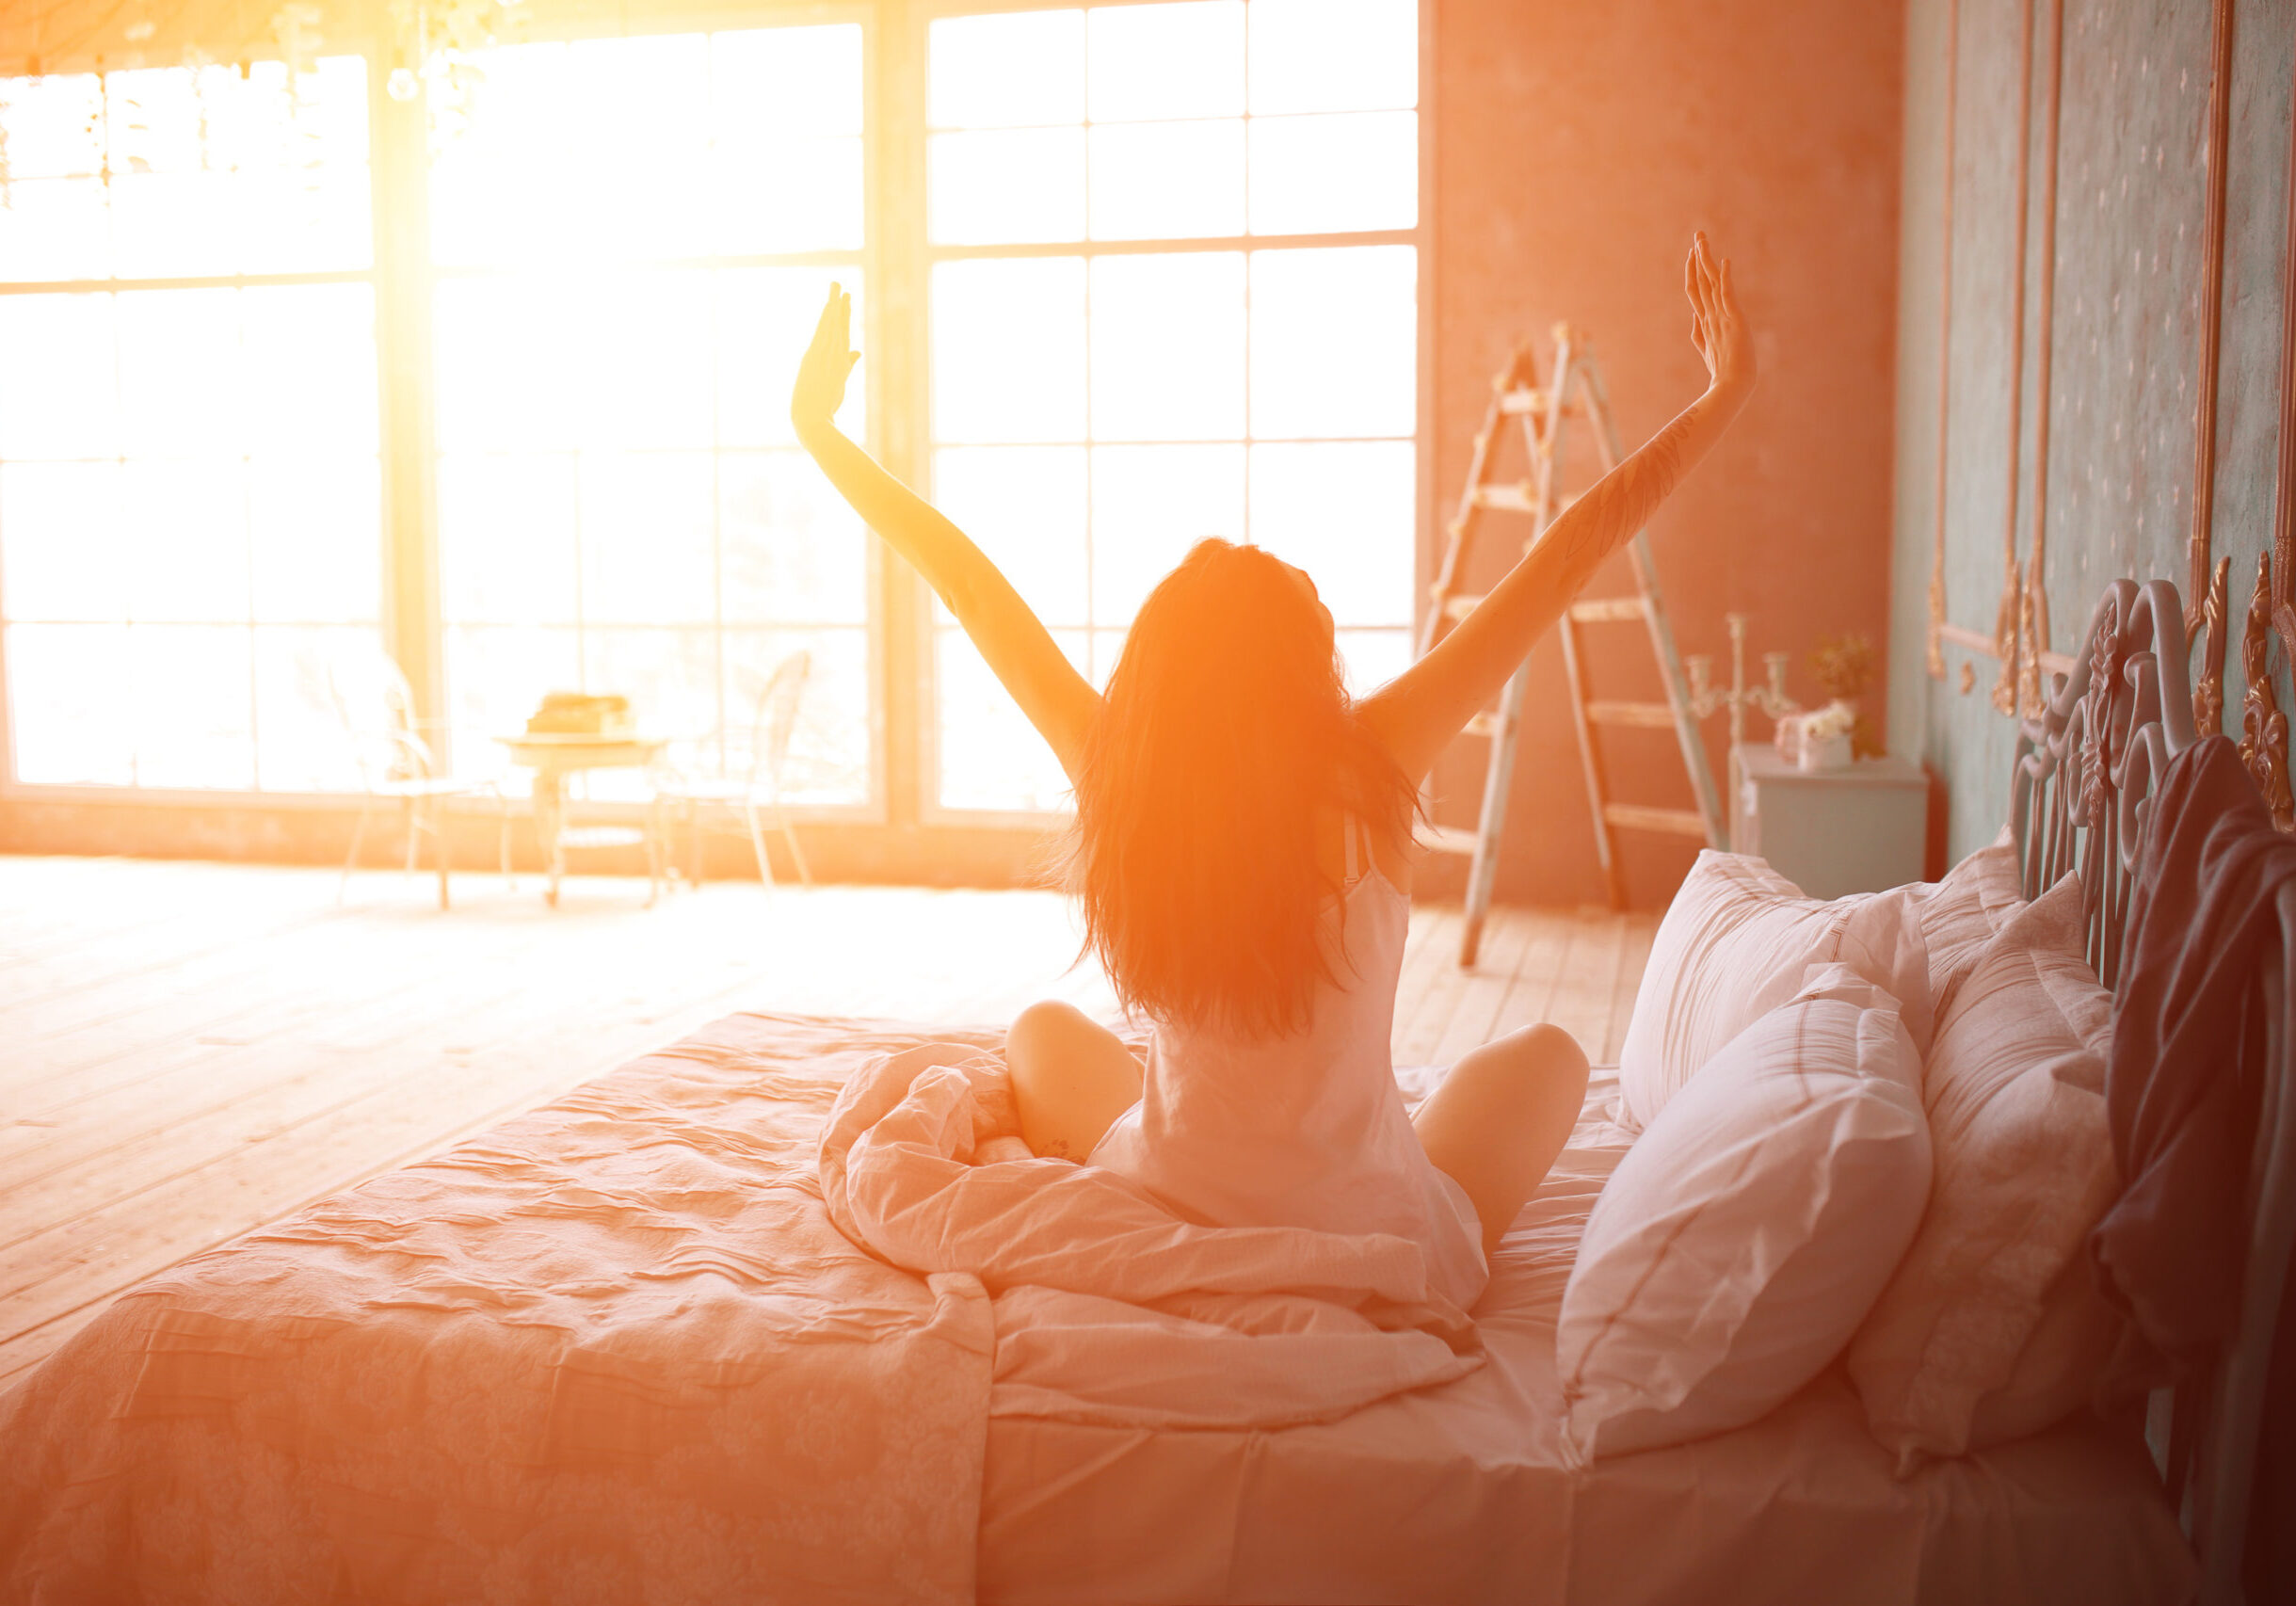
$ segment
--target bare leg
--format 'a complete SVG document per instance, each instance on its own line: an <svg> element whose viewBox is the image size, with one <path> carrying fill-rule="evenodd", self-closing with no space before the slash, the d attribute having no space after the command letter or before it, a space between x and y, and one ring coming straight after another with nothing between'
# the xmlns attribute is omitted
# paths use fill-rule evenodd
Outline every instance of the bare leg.
<svg viewBox="0 0 2296 1606"><path fill-rule="evenodd" d="M1419 1108L1414 1123L1428 1158L1461 1185L1477 1211L1488 1257L1565 1145L1582 1106L1588 1073L1587 1060L1574 1038L1557 1027L1538 1023L1473 1050L1456 1062L1443 1084Z"/></svg>
<svg viewBox="0 0 2296 1606"><path fill-rule="evenodd" d="M1122 1040L1065 1002L1042 1001L1024 1009L1007 1031L1005 1055L1024 1141L1036 1155L1084 1161L1114 1120L1143 1096L1143 1068Z"/></svg>

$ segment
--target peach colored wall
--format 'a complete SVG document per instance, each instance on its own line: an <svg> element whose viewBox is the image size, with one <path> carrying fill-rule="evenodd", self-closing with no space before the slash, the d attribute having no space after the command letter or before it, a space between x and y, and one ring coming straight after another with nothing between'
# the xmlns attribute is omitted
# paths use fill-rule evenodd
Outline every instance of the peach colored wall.
<svg viewBox="0 0 2296 1606"><path fill-rule="evenodd" d="M1887 650L1903 11L1897 0L1783 0L1719 6L1698 0L1430 0L1437 8L1435 492L1446 520L1463 478L1488 383L1515 339L1567 316L1594 335L1624 436L1638 442L1694 396L1703 380L1681 293L1681 258L1693 230L1703 226L1731 258L1764 366L1760 391L1731 436L1674 500L1651 530L1661 577L1684 652L1710 652L1726 668L1726 611L1748 612L1752 647L1793 651L1792 691L1813 697L1802 656L1817 634L1859 629ZM1538 648L1499 891L1502 899L1570 904L1603 898L1555 641ZM1606 738L1614 797L1688 807L1690 793L1669 732L1623 731ZM1693 843L1638 833L1621 836L1630 898L1640 907L1662 906L1691 861ZM1629 626L1591 626L1593 672L1603 696L1656 697L1656 670ZM1483 743L1465 738L1438 772L1440 821L1471 824L1481 787ZM1723 715L1709 720L1711 759L1722 774ZM1885 702L1879 685L1866 700L1878 723ZM1597 586L1624 589L1623 570Z"/></svg>

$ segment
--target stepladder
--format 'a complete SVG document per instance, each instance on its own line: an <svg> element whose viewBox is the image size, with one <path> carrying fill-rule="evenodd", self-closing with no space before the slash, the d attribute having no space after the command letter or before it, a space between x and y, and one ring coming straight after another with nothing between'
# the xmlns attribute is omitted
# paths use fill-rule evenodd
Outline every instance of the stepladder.
<svg viewBox="0 0 2296 1606"><path fill-rule="evenodd" d="M1619 832L1655 833L1724 845L1723 813L1646 533L1639 531L1624 546L1631 588L1622 594L1576 596L1555 626L1597 858L1610 905L1626 907ZM1466 586L1485 515L1508 515L1528 526L1516 552L1526 554L1586 486L1565 487L1565 463L1591 458L1597 478L1615 468L1624 456L1599 368L1585 334L1565 322L1552 328L1552 352L1543 382L1531 343L1520 345L1494 380L1461 496L1448 530L1416 647L1422 657L1483 599ZM1462 967L1473 965L1496 884L1531 678L1528 657L1505 683L1496 709L1478 714L1467 731L1489 743L1475 827L1434 827L1431 846L1469 857L1458 959ZM1601 736L1604 729L1672 731L1688 784L1691 807L1618 800L1612 795ZM1605 699L1592 692L1582 627L1642 624L1662 687L1662 700ZM1502 478L1505 438L1520 440L1521 477ZM1576 430L1587 437L1574 459L1570 454Z"/></svg>

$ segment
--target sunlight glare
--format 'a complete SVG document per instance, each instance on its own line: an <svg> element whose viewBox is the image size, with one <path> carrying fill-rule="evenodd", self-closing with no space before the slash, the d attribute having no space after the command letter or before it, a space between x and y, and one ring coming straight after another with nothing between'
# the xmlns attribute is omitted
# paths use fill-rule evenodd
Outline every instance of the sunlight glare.
<svg viewBox="0 0 2296 1606"><path fill-rule="evenodd" d="M929 234L937 244L961 244L1057 241L1082 238L1085 220L1085 137L1082 127L932 134L928 152Z"/></svg>
<svg viewBox="0 0 2296 1606"><path fill-rule="evenodd" d="M584 455L578 506L585 631L602 624L676 624L706 621L714 615L714 484L709 454L701 452L598 451Z"/></svg>
<svg viewBox="0 0 2296 1606"><path fill-rule="evenodd" d="M1253 119L1250 124L1250 227L1256 233L1286 233L1414 228L1419 220L1417 113L1404 111Z"/></svg>
<svg viewBox="0 0 2296 1606"><path fill-rule="evenodd" d="M1069 784L1052 752L997 681L972 644L955 628L936 631L936 676L942 714L939 754L941 805L946 808L1050 811L1070 807ZM1084 631L1054 630L1052 638L1081 673L1087 667L1087 642Z"/></svg>
<svg viewBox="0 0 2296 1606"><path fill-rule="evenodd" d="M780 618L859 626L868 622L870 533L811 461L795 450L722 455L718 472L719 558L722 617L730 622L763 623Z"/></svg>
<svg viewBox="0 0 2296 1606"><path fill-rule="evenodd" d="M1404 108L1418 104L1418 0L1252 0L1248 8L1249 106L1258 115Z"/></svg>
<svg viewBox="0 0 2296 1606"><path fill-rule="evenodd" d="M851 24L726 31L710 37L711 113L715 138L721 146L762 150L789 136L860 135L862 131L862 44L860 28Z"/></svg>
<svg viewBox="0 0 2296 1606"><path fill-rule="evenodd" d="M1091 407L1094 438L1111 441L1204 441L1240 439L1244 431L1244 258L1239 251L1106 256L1095 259L1091 267Z"/></svg>
<svg viewBox="0 0 2296 1606"><path fill-rule="evenodd" d="M324 453L298 451L254 456L249 462L248 513L251 578L249 608L257 623L375 623L381 616L380 474L377 458L337 451Z"/></svg>
<svg viewBox="0 0 2296 1606"><path fill-rule="evenodd" d="M831 282L839 283L849 297L857 346L868 345L870 303L859 266L722 268L714 274L717 442L722 446L795 444L789 415L790 378L810 342ZM867 441L871 365L865 361L853 369L836 423L853 439Z"/></svg>
<svg viewBox="0 0 2296 1606"><path fill-rule="evenodd" d="M11 690L10 727L18 779L28 783L130 785L135 781L133 702L124 627L113 625L11 623L7 631L5 673Z"/></svg>
<svg viewBox="0 0 2296 1606"><path fill-rule="evenodd" d="M104 277L111 265L107 192L99 178L27 178L10 177L8 206L0 208L0 281L57 282Z"/></svg>
<svg viewBox="0 0 2296 1606"><path fill-rule="evenodd" d="M1414 524L1416 446L1409 440L1253 445L1250 453L1250 527L1254 541L1308 571L1341 626L1406 626L1410 623L1414 554L1395 534Z"/></svg>
<svg viewBox="0 0 2296 1606"><path fill-rule="evenodd" d="M1090 228L1096 239L1212 237L1243 233L1245 224L1245 122L1232 120L1094 126L1090 131Z"/></svg>
<svg viewBox="0 0 2296 1606"><path fill-rule="evenodd" d="M929 34L928 123L935 129L1040 126L1081 122L1085 113L1085 13L1071 9L986 14L933 20Z"/></svg>
<svg viewBox="0 0 2296 1606"><path fill-rule="evenodd" d="M231 451L239 445L245 407L244 368L240 361L239 291L232 289L157 290L119 298L119 384L121 397L122 452L128 456Z"/></svg>
<svg viewBox="0 0 2296 1606"><path fill-rule="evenodd" d="M577 610L575 481L558 459L522 454L447 454L440 462L438 489L442 611L447 619L490 624L536 624L575 618Z"/></svg>
<svg viewBox="0 0 2296 1606"><path fill-rule="evenodd" d="M0 462L0 525L8 538L0 544L0 582L11 618L60 621L124 621L125 600L120 582L125 558L120 465L115 462Z"/></svg>
<svg viewBox="0 0 2296 1606"><path fill-rule="evenodd" d="M1053 626L1084 624L1088 617L1086 450L1080 446L942 447L934 457L933 501L976 541L1041 618ZM946 609L936 600L937 618L948 619Z"/></svg>
<svg viewBox="0 0 2296 1606"><path fill-rule="evenodd" d="M137 623L154 620L191 622L246 620L250 607L243 464L227 458L131 459L122 466L120 574L128 618Z"/></svg>
<svg viewBox="0 0 2296 1606"><path fill-rule="evenodd" d="M120 453L120 414L117 377L116 297L107 294L56 295L0 296L0 348L8 352L10 367L43 377L38 387L0 383L0 461L51 458L115 458Z"/></svg>
<svg viewBox="0 0 2296 1606"><path fill-rule="evenodd" d="M1198 540L1210 535L1240 541L1244 536L1244 448L1240 445L1095 446L1092 460L1093 614L1098 622L1128 622L1153 586L1173 569Z"/></svg>
<svg viewBox="0 0 2296 1606"><path fill-rule="evenodd" d="M1254 251L1250 267L1251 424L1255 438L1409 437L1416 426L1416 253L1408 245Z"/></svg>
<svg viewBox="0 0 2296 1606"><path fill-rule="evenodd" d="M1080 257L943 262L934 266L932 283L932 401L936 439L951 443L1079 442L1086 436L1084 265Z"/></svg>
<svg viewBox="0 0 2296 1606"><path fill-rule="evenodd" d="M1089 14L1089 67L1088 117L1096 122L1235 117L1244 111L1244 7L1240 0L1185 0L1181 3L1095 8Z"/></svg>

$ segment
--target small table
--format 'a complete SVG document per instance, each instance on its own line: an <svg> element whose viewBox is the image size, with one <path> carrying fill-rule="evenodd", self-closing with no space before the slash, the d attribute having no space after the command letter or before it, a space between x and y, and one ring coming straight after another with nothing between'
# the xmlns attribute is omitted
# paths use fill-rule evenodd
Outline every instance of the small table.
<svg viewBox="0 0 2296 1606"><path fill-rule="evenodd" d="M548 875L547 901L554 908L558 904L559 885L564 873L565 826L565 777L575 771L604 768L650 766L670 738L634 734L524 733L493 738L506 748L512 762L536 772L532 789L537 840ZM632 834L627 840L646 843L650 866L649 907L653 903L661 875L659 832L651 829Z"/></svg>
<svg viewBox="0 0 2296 1606"><path fill-rule="evenodd" d="M1898 756L1863 760L1845 767L1806 772L1785 761L1768 745L1741 744L1731 751L1730 839L1735 851L1762 857L1810 897L1828 900L1851 893L1881 891L1922 878L1929 780L1919 764Z"/></svg>

